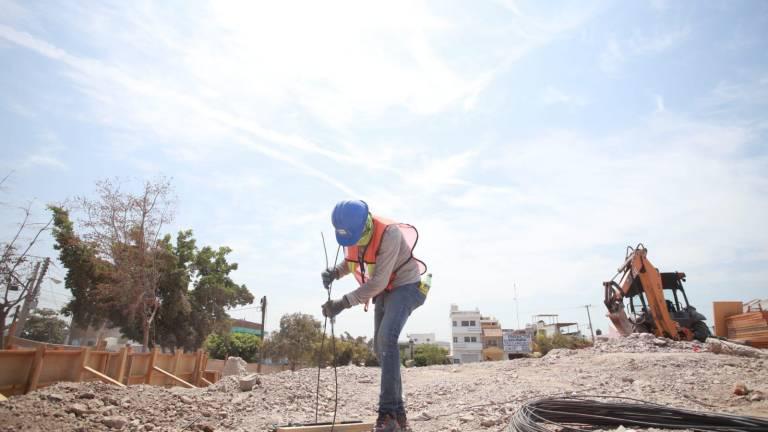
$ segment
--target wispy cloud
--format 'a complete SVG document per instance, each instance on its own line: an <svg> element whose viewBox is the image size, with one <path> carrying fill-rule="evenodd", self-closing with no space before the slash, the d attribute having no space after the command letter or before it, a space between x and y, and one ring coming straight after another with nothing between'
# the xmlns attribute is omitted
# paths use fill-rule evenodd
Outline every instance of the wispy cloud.
<svg viewBox="0 0 768 432"><path fill-rule="evenodd" d="M0 37L34 51L51 59L60 61L71 68L84 91L121 113L117 106L123 106L126 99L114 97L120 95L127 96L130 101L140 97L145 104L155 103L165 105L174 104L176 108L173 112L179 117L189 113L204 124L197 123L194 127L198 131L201 126L211 128L225 128L226 132L250 135L286 147L311 153L315 153L341 161L348 161L348 156L326 150L300 137L280 133L260 126L252 122L223 110L217 109L190 95L179 94L146 80L139 79L124 73L118 68L107 65L97 60L75 56L47 42L4 25L0 25ZM346 193L354 192L326 173L316 169L279 150L256 143L252 139L243 137L238 140L246 147L272 159L287 163L301 169L305 174L317 177L339 188ZM167 118L148 115L146 110L136 109L125 113L127 118L133 117L134 121L157 132L167 129L170 124ZM184 136L191 123L189 118L177 117L176 121L179 132L175 137Z"/></svg>
<svg viewBox="0 0 768 432"><path fill-rule="evenodd" d="M638 57L647 56L661 53L681 45L685 40L689 38L691 32L689 28L680 28L672 31L650 34L635 33L632 37L620 40L614 37L610 38L599 57L599 63L602 70L607 73L616 73L626 62Z"/></svg>

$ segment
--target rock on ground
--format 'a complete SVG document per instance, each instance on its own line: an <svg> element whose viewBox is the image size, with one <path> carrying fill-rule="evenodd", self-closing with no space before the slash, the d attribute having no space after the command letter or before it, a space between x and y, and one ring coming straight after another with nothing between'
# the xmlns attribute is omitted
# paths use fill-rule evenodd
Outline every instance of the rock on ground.
<svg viewBox="0 0 768 432"><path fill-rule="evenodd" d="M247 363L242 358L238 357L228 357L228 358L222 371L222 376L229 376L233 375L236 376L245 375L247 372Z"/></svg>
<svg viewBox="0 0 768 432"><path fill-rule="evenodd" d="M668 341L661 343L652 335L599 342L595 347L581 350L554 350L544 357L505 361L402 369L405 402L414 431L502 431L521 402L531 398L559 393L578 394L615 394L683 408L768 417L768 359L709 353L708 344ZM99 382L59 383L0 403L0 432L21 431L189 431L246 432L267 430L271 425L293 422L314 422L317 384L317 368L259 376L261 384L241 393L238 376L229 376L207 389L168 388L140 385L119 388ZM379 369L351 366L338 368L338 419L373 419L377 406ZM330 421L333 416L335 398L333 369L322 369L319 391L318 421ZM736 383L744 384L745 394L733 394Z"/></svg>

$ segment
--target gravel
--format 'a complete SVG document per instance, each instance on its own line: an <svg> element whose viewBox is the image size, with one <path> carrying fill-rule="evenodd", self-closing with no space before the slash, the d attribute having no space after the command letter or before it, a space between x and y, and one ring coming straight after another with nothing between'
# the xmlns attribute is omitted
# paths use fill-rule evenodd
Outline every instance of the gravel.
<svg viewBox="0 0 768 432"><path fill-rule="evenodd" d="M402 369L407 410L413 431L504 431L511 415L525 399L556 394L609 394L636 398L683 408L750 415L768 416L768 365L765 359L708 352L707 344L659 339L651 335L634 335L623 339L599 341L595 347L579 350L554 350L541 358ZM240 391L239 376L229 376L205 389L169 388L141 385L119 388L99 382L77 383L59 383L0 403L0 431L181 431L264 431L274 424L315 421L315 399L317 368L261 376L251 391ZM375 417L380 376L378 368L348 366L338 368L339 395L338 420L369 420ZM333 415L335 393L332 368L321 371L318 421L330 421ZM733 394L737 383L746 390L744 394Z"/></svg>

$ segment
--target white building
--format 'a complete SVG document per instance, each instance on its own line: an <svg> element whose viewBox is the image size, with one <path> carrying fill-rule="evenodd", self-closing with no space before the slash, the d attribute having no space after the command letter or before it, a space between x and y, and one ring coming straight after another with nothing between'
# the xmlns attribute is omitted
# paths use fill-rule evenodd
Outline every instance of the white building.
<svg viewBox="0 0 768 432"><path fill-rule="evenodd" d="M583 337L578 324L574 322L559 322L559 315L555 314L540 314L533 317L533 325L536 330L537 334L543 334L548 337L552 337L556 334L578 337Z"/></svg>
<svg viewBox="0 0 768 432"><path fill-rule="evenodd" d="M478 362L482 360L482 351L483 347L482 340L481 317L479 310L467 311L460 311L457 305L451 305L450 315L452 327L452 358L454 363L463 363Z"/></svg>

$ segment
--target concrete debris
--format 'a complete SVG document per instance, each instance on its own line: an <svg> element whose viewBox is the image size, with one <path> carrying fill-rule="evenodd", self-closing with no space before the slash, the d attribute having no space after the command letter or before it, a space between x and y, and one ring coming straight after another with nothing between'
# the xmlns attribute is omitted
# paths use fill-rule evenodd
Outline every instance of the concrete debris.
<svg viewBox="0 0 768 432"><path fill-rule="evenodd" d="M638 336L600 341L595 347L578 350L553 350L544 357L507 361L421 367L401 369L406 407L414 430L429 432L443 431L482 432L502 430L522 402L531 398L560 393L575 394L612 394L690 409L752 415L767 415L768 405L764 395L768 392L768 359L710 353L707 344L666 340L662 345L654 335ZM314 422L317 369L310 368L259 376L249 391L241 391L241 382L248 379L247 374L226 376L209 388L201 389L137 385L119 388L99 382L58 383L23 396L14 396L0 404L0 432L25 430L158 432L187 431L243 432L269 429L272 424ZM370 420L376 416L380 374L379 368L345 366L338 368L339 400L337 418ZM333 369L321 371L318 421L331 421L335 404ZM743 395L734 394L735 383L743 384ZM78 397L89 393L96 396L91 399Z"/></svg>
<svg viewBox="0 0 768 432"><path fill-rule="evenodd" d="M724 354L749 357L754 358L768 358L768 350L765 350L738 344L713 338L708 338L706 342L710 351L719 354Z"/></svg>
<svg viewBox="0 0 768 432"><path fill-rule="evenodd" d="M128 422L127 418L120 416L111 416L105 417L100 422L111 429L121 430Z"/></svg>
<svg viewBox="0 0 768 432"><path fill-rule="evenodd" d="M250 374L239 378L239 386L241 391L251 391L255 385L259 385L261 382L257 374Z"/></svg>
<svg viewBox="0 0 768 432"><path fill-rule="evenodd" d="M67 410L67 412L72 413L76 415L81 417L90 414L94 413L94 411L86 406L86 405L79 403L75 403L70 406Z"/></svg>
<svg viewBox="0 0 768 432"><path fill-rule="evenodd" d="M733 392L736 395L741 395L739 396L745 395L749 393L748 389L744 383L739 382L734 385Z"/></svg>
<svg viewBox="0 0 768 432"><path fill-rule="evenodd" d="M707 346L697 341L676 341L666 338L658 338L654 335L650 333L633 333L626 337L612 339L598 340L592 349L602 352L631 352L635 353L646 352L697 352L706 350Z"/></svg>
<svg viewBox="0 0 768 432"><path fill-rule="evenodd" d="M53 402L60 402L64 400L64 396L60 394L55 393L51 393L46 396L48 400L52 401Z"/></svg>
<svg viewBox="0 0 768 432"><path fill-rule="evenodd" d="M209 392L232 392L240 389L239 380L239 376L224 376L217 382L205 389Z"/></svg>
<svg viewBox="0 0 768 432"><path fill-rule="evenodd" d="M247 374L247 363L242 358L238 357L228 357L222 372L222 376L238 376Z"/></svg>

